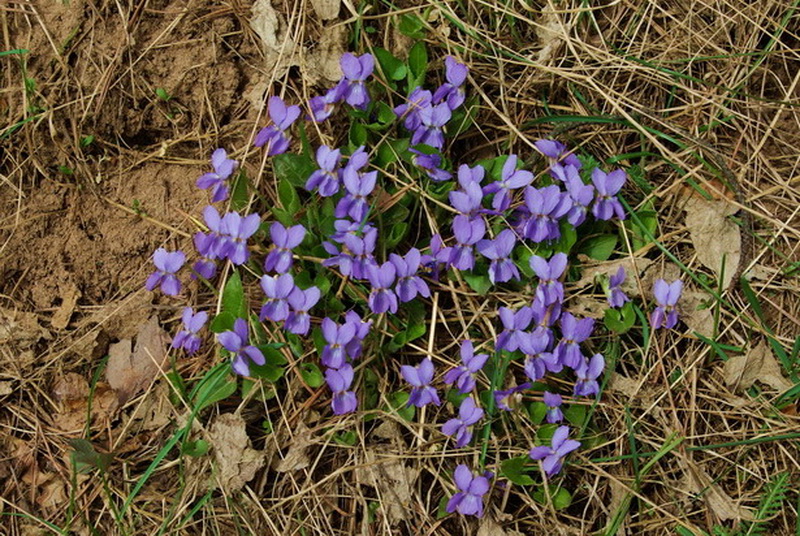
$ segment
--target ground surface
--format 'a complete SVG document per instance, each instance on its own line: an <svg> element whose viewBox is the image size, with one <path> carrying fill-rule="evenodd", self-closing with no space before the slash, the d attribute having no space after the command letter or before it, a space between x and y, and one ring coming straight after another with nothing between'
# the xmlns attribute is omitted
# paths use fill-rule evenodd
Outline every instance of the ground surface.
<svg viewBox="0 0 800 536"><path fill-rule="evenodd" d="M794 385L775 345L789 353L800 331L797 276L799 264L800 44L797 2L689 0L613 2L442 2L424 12L415 6L328 1L232 2L167 1L10 3L0 6L1 51L26 50L0 59L0 533L151 534L585 534L619 528L618 534L673 534L681 526L693 533L748 525L777 474L799 486L797 394L777 399ZM655 236L672 258L653 244L636 253L658 270L642 278L681 273L674 261L714 282L714 256L723 251L740 258L735 271L746 275L760 309L735 280L724 288L726 303L715 319L693 310L685 330L655 339L643 363L621 360L597 410L596 422L607 431L603 445L585 455L573 475L574 505L560 513L514 490L497 489L484 522L436 516L445 481L443 454L419 448L421 439L390 420L351 448L318 437L319 415L305 399L255 404L237 398L205 411L195 431L228 446L240 462L233 473L219 468L225 458L168 456L135 493L133 488L188 414L161 379L122 399L97 370L112 344L141 334L151 317L171 332L181 307L142 289L156 247L189 247L194 220L208 197L193 186L214 147L228 146L270 196L270 170L248 146L262 119L265 96L277 93L298 102L321 91L339 76L335 62L342 50L380 45L404 58L411 41L395 29L401 13L420 13L434 66L447 52L456 54L472 69L467 91L478 97L480 120L459 142L460 157L468 163L506 149L529 155L531 141L551 134L594 155L624 155L621 164L644 163L635 198L653 203L659 215ZM739 242L729 243L730 227L707 215L720 205L691 209L691 184L701 184L727 203ZM792 492L763 527L763 534L797 534L798 493ZM723 364L717 351L694 335L705 331L748 358L739 370ZM183 379L201 377L217 359L211 353L177 362ZM646 470L625 458L632 446L666 456ZM76 475L69 453L84 448L90 466L104 468ZM260 427L265 404L282 416L268 436ZM213 306L214 296L196 284L187 291L192 299ZM576 125L547 120L556 115L583 116ZM620 118L616 124L586 121L601 116ZM673 435L684 440L677 448L667 448ZM90 436L92 447L69 441ZM704 163L725 171L716 177Z"/></svg>

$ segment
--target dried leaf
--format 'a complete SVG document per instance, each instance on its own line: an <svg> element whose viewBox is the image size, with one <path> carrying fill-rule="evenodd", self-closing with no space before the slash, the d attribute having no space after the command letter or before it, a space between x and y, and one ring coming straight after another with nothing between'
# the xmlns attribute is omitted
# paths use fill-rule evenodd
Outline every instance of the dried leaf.
<svg viewBox="0 0 800 536"><path fill-rule="evenodd" d="M113 339L129 339L135 336L144 322L151 316L153 308L152 303L153 292L138 292L122 300L106 304L90 316L86 323L100 325L105 333Z"/></svg>
<svg viewBox="0 0 800 536"><path fill-rule="evenodd" d="M714 322L713 311L710 305L713 299L711 295L704 291L690 290L685 290L682 294L679 303L679 308L683 322L692 330L706 337L713 337L714 333Z"/></svg>
<svg viewBox="0 0 800 536"><path fill-rule="evenodd" d="M750 387L757 380L774 388L779 391L784 391L789 389L794 385L782 376L780 367L773 354L768 344L763 341L749 350L747 354L732 357L725 363L723 371L726 385L736 393L744 391Z"/></svg>
<svg viewBox="0 0 800 536"><path fill-rule="evenodd" d="M90 392L87 380L82 376L76 373L67 373L53 385L53 393L60 404L60 408L54 419L54 426L66 432L81 432L85 428L89 407L89 398ZM98 383L93 394L91 409L92 423L100 423L111 417L115 413L119 406L117 395L104 383Z"/></svg>
<svg viewBox="0 0 800 536"><path fill-rule="evenodd" d="M562 44L563 38L562 22L557 13L552 11L543 11L535 27L536 34L541 48L538 53L537 58L537 62L544 63L551 59L554 54Z"/></svg>
<svg viewBox="0 0 800 536"><path fill-rule="evenodd" d="M13 390L12 385L12 381L0 381L0 396L6 396L12 394Z"/></svg>
<svg viewBox="0 0 800 536"><path fill-rule="evenodd" d="M0 345L9 345L19 350L28 350L41 339L49 340L51 337L50 333L40 325L36 314L32 313L13 310L0 307Z"/></svg>
<svg viewBox="0 0 800 536"><path fill-rule="evenodd" d="M166 365L167 349L169 338L160 326L157 317L153 316L145 323L141 325L136 340L136 344L132 351L132 342L128 339L124 339L117 343L111 345L109 349L109 358L106 374L108 383L117 393L121 405L153 382Z"/></svg>
<svg viewBox="0 0 800 536"><path fill-rule="evenodd" d="M633 399L639 392L640 388L640 382L621 375L613 371L608 386L611 391L616 391Z"/></svg>
<svg viewBox="0 0 800 536"><path fill-rule="evenodd" d="M639 288L637 278L642 276L654 262L650 259L629 257L612 261L604 262L597 264L588 264L592 262L588 257L583 256L579 256L584 263L585 269L584 269L580 280L572 284L578 289L582 289L596 284L596 276L603 274L609 277L617 272L619 267L623 267L627 274L625 282L621 285L621 289L630 297L636 297L640 296Z"/></svg>
<svg viewBox="0 0 800 536"><path fill-rule="evenodd" d="M330 20L336 18L339 13L341 0L311 0L312 5L317 15L323 20Z"/></svg>
<svg viewBox="0 0 800 536"><path fill-rule="evenodd" d="M488 517L486 517L481 520L476 536L522 536L522 533L514 530L506 530L494 520Z"/></svg>
<svg viewBox="0 0 800 536"><path fill-rule="evenodd" d="M684 208L686 212L686 224L699 261L714 272L717 276L722 278L722 288L728 288L737 270L741 255L741 235L739 227L726 217L738 210L736 206L724 200L708 200L693 196L689 200Z"/></svg>
<svg viewBox="0 0 800 536"><path fill-rule="evenodd" d="M736 520L751 520L752 516L748 510L737 503L717 484L713 483L712 479L696 464L692 461L679 457L680 463L684 471L686 487L693 493L701 493L711 511L715 514L719 521Z"/></svg>
<svg viewBox="0 0 800 536"><path fill-rule="evenodd" d="M245 430L246 424L241 416L229 413L220 415L214 422L209 433L211 443L214 449L214 456L217 463L216 472L216 482L218 486L227 492L240 490L244 485L255 477L256 472L265 465L265 459L264 452L253 449Z"/></svg>
<svg viewBox="0 0 800 536"><path fill-rule="evenodd" d="M273 468L278 472L289 472L299 470L310 466L310 459L308 453L309 446L313 444L313 437L311 431L304 423L300 422L295 432L295 436L290 443L288 453L283 459L277 458L273 461Z"/></svg>
<svg viewBox="0 0 800 536"><path fill-rule="evenodd" d="M51 324L53 328L61 330L66 328L68 325L76 306L77 302L81 295L80 290L73 284L69 284L66 289L62 290L61 305L54 314L51 320Z"/></svg>
<svg viewBox="0 0 800 536"><path fill-rule="evenodd" d="M408 519L410 515L408 509L413 497L413 487L420 471L413 467L406 467L401 456L393 454L384 454L375 449L366 450L364 462L356 471L357 480L373 487L378 491L382 510L392 524Z"/></svg>

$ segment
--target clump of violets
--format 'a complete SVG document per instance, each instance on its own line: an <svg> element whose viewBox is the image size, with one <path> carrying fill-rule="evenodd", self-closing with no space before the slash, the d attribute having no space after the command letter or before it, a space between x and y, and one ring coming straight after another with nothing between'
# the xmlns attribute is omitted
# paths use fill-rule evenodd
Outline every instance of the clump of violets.
<svg viewBox="0 0 800 536"><path fill-rule="evenodd" d="M186 259L185 253L181 250L170 252L163 248L158 248L153 255L153 262L157 270L149 276L145 285L146 289L150 291L154 290L156 286L160 286L163 293L170 296L177 296L180 292L181 288L181 284L176 274L184 264Z"/></svg>
<svg viewBox="0 0 800 536"><path fill-rule="evenodd" d="M218 148L212 153L211 162L214 171L206 173L199 178L196 183L197 187L201 189L211 189L211 202L215 203L226 200L229 194L229 189L226 182L238 165L237 161L227 158L227 152L222 148Z"/></svg>
<svg viewBox="0 0 800 536"><path fill-rule="evenodd" d="M288 149L290 144L290 139L286 132L297 119L300 115L300 107L295 105L287 106L281 98L277 96L272 96L268 102L268 113L272 123L259 131L255 138L254 145L258 147L266 146L268 156L273 156L285 153Z"/></svg>
<svg viewBox="0 0 800 536"><path fill-rule="evenodd" d="M218 334L218 339L221 345L232 354L232 367L235 372L242 376L250 376L250 363L261 365L265 365L265 358L262 352L256 347L249 344L248 324L246 320L242 318L237 318L234 323L233 330L227 331Z"/></svg>
<svg viewBox="0 0 800 536"><path fill-rule="evenodd" d="M532 460L542 460L542 468L547 476L551 477L560 472L563 465L564 459L568 454L576 450L581 446L580 442L568 438L570 430L568 426L559 426L553 434L550 446L539 446L532 448L529 455Z"/></svg>
<svg viewBox="0 0 800 536"><path fill-rule="evenodd" d="M458 512L463 515L472 515L481 518L484 512L483 497L489 490L490 486L489 481L491 477L490 473L482 475L474 475L466 465L461 464L456 469L454 473L454 478L456 486L459 491L450 498L446 506L446 511L449 513Z"/></svg>
<svg viewBox="0 0 800 536"><path fill-rule="evenodd" d="M653 289L653 293L656 303L656 307L650 317L650 324L656 329L663 327L667 329L671 329L677 324L678 318L677 304L682 292L683 283L680 279L668 284L664 279L658 279L654 284Z"/></svg>
<svg viewBox="0 0 800 536"><path fill-rule="evenodd" d="M178 332L174 338L171 345L173 349L183 348L189 355L193 354L199 350L202 340L199 334L207 321L208 317L208 312L202 311L195 314L191 307L187 307L183 309L182 318L183 328Z"/></svg>

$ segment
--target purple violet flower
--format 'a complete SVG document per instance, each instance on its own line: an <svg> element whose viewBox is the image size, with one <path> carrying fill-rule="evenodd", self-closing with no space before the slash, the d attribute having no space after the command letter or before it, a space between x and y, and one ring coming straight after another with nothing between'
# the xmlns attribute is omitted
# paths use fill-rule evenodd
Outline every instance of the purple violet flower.
<svg viewBox="0 0 800 536"><path fill-rule="evenodd" d="M527 215L522 233L524 237L537 243L547 240L557 240L561 235L559 225L559 219L565 216L572 209L572 203L570 197L561 191L556 184L538 189L530 186L526 187L524 194L525 198L525 209Z"/></svg>
<svg viewBox="0 0 800 536"><path fill-rule="evenodd" d="M554 353L548 352L549 343L546 337L538 337L532 334L525 334L520 343L520 350L526 355L524 366L524 370L528 378L532 381L538 381L543 378L548 372L559 373L562 369L562 365L558 360Z"/></svg>
<svg viewBox="0 0 800 536"><path fill-rule="evenodd" d="M260 280L261 287L268 299L262 307L259 317L262 322L266 318L276 322L280 322L286 320L290 314L288 298L296 287L292 275L286 272L285 274L273 276L263 275Z"/></svg>
<svg viewBox="0 0 800 536"><path fill-rule="evenodd" d="M372 320L366 321L362 321L361 317L354 311L348 311L345 316L345 320L346 324L351 324L355 326L355 335L345 346L345 350L347 354L351 359L355 360L359 358L362 352L362 342L370 332L372 324Z"/></svg>
<svg viewBox="0 0 800 536"><path fill-rule="evenodd" d="M540 299L543 304L547 306L557 302L560 303L564 301L564 292L563 285L559 280L566 269L568 260L566 254L562 253L557 253L548 261L536 255L531 256L529 262L531 268L536 274L539 279L539 283L536 290L536 297Z"/></svg>
<svg viewBox="0 0 800 536"><path fill-rule="evenodd" d="M590 184L584 184L576 167L571 165L567 165L555 164L551 169L551 173L563 181L572 204L567 215L567 220L573 227L577 227L585 221L589 206L592 202L594 198L594 187Z"/></svg>
<svg viewBox="0 0 800 536"><path fill-rule="evenodd" d="M195 262L192 268L194 272L191 276L194 280L198 275L208 280L212 279L216 275L217 266L214 260L216 256L213 250L216 241L212 235L200 232L196 232L193 238L194 244L196 249L201 256L199 260Z"/></svg>
<svg viewBox="0 0 800 536"><path fill-rule="evenodd" d="M677 303L681 295L683 284L680 279L668 284L664 279L659 279L654 283L653 290L654 297L657 305L651 314L650 319L651 324L655 330L662 327L669 329L674 327L677 323L678 319Z"/></svg>
<svg viewBox="0 0 800 536"><path fill-rule="evenodd" d="M209 205L204 208L203 213L204 220L210 232L207 239L203 241L202 248L195 242L201 255L210 259L220 259L225 257L224 253L228 246L229 238L223 230L222 223L222 218L215 207Z"/></svg>
<svg viewBox="0 0 800 536"><path fill-rule="evenodd" d="M465 100L465 93L463 87L465 81L468 74L468 68L451 56L445 57L445 65L446 69L445 74L446 82L436 90L433 96L433 102L437 103L446 102L450 110L453 111L462 105Z"/></svg>
<svg viewBox="0 0 800 536"><path fill-rule="evenodd" d="M621 307L630 300L620 288L621 284L626 280L626 273L624 267L620 266L617 272L609 278L608 287L606 291L609 306L613 308L619 308Z"/></svg>
<svg viewBox="0 0 800 536"><path fill-rule="evenodd" d="M599 384L597 380L603 372L605 366L604 357L600 354L595 354L590 360L582 358L580 365L575 370L577 378L573 393L577 396L592 396L600 392Z"/></svg>
<svg viewBox="0 0 800 536"><path fill-rule="evenodd" d="M368 267L375 264L373 253L375 248L378 233L376 228L370 226L365 232L363 237L348 233L343 236L344 247L341 252L332 244L328 242L322 243L325 250L333 256L323 261L323 266L338 266L340 271L343 275L362 280L367 278Z"/></svg>
<svg viewBox="0 0 800 536"><path fill-rule="evenodd" d="M422 124L414 130L411 140L411 145L425 144L440 150L443 146L445 142L443 128L451 118L451 111L446 102L436 105L428 106L419 110L419 117Z"/></svg>
<svg viewBox="0 0 800 536"><path fill-rule="evenodd" d="M503 166L500 180L489 184L483 188L484 195L491 194L495 194L492 202L492 206L496 211L501 212L506 210L510 207L511 201L511 191L528 186L532 182L534 177L530 171L516 169L518 160L517 155L510 155L507 159Z"/></svg>
<svg viewBox="0 0 800 536"><path fill-rule="evenodd" d="M309 106L312 118L315 122L322 122L329 118L334 112L337 104L342 100L344 91L347 86L346 81L342 80L332 88L327 91L324 95L312 97L309 101Z"/></svg>
<svg viewBox="0 0 800 536"><path fill-rule="evenodd" d="M594 168L592 172L591 178L596 190L597 194L592 210L594 217L600 220L609 220L615 215L621 220L625 219L624 209L616 196L624 184L627 178L625 171L620 169L615 170L607 174L598 168Z"/></svg>
<svg viewBox="0 0 800 536"><path fill-rule="evenodd" d="M366 79L373 74L374 66L374 57L368 53L357 57L350 53L344 53L340 60L340 66L343 73L343 78L347 84L343 92L343 98L347 103L355 108L362 110L366 109L370 101L370 97L365 84Z"/></svg>
<svg viewBox="0 0 800 536"><path fill-rule="evenodd" d="M225 182L231 175L238 165L237 161L227 158L227 154L224 148L218 148L212 154L211 161L214 171L206 173L199 178L196 183L197 187L201 189L207 189L211 188L212 197L210 202L216 202L223 201L228 198L229 190Z"/></svg>
<svg viewBox="0 0 800 536"><path fill-rule="evenodd" d="M460 353L461 360L463 364L448 371L444 377L444 383L447 385L455 384L455 386L461 394L465 394L473 390L476 384L474 375L483 368L487 361L489 356L485 353L475 355L472 341L468 339L461 342Z"/></svg>
<svg viewBox="0 0 800 536"><path fill-rule="evenodd" d="M470 427L484 417L484 410L477 406L474 399L471 396L464 399L461 404L459 410L459 417L448 420L442 427L442 432L448 436L455 436L456 440L455 447L460 448L471 442L472 437L472 431Z"/></svg>
<svg viewBox="0 0 800 536"><path fill-rule="evenodd" d="M544 391L543 398L544 403L547 408L546 419L549 424L561 423L564 417L561 407L562 403L562 398L559 394L555 394L548 391Z"/></svg>
<svg viewBox="0 0 800 536"><path fill-rule="evenodd" d="M553 434L550 446L540 446L532 448L529 454L530 458L534 460L543 460L542 467L548 477L552 477L560 471L563 465L563 460L567 455L580 447L581 443L574 440L568 439L569 431L569 426L559 426Z"/></svg>
<svg viewBox="0 0 800 536"><path fill-rule="evenodd" d="M438 182L446 181L452 178L452 174L449 172L440 168L442 164L442 156L436 153L426 154L410 147L409 151L415 156L412 156L412 162L417 166L424 170L431 179Z"/></svg>
<svg viewBox="0 0 800 536"><path fill-rule="evenodd" d="M260 225L260 216L256 213L251 214L243 217L236 212L229 212L222 219L220 227L223 233L229 237L224 249L220 253L226 257L235 265L240 265L245 263L249 258L250 253L247 247L247 239L251 237L258 229Z"/></svg>
<svg viewBox="0 0 800 536"><path fill-rule="evenodd" d="M520 348L523 340L526 336L524 331L529 327L532 319L532 311L530 307L524 306L519 309L516 313L506 307L499 307L498 314L505 329L497 336L496 346L497 350L505 350L511 352L515 351Z"/></svg>
<svg viewBox="0 0 800 536"><path fill-rule="evenodd" d="M535 147L545 156L549 158L552 164L555 165L563 160L564 164L573 166L579 169L583 166L575 154L570 153L565 156L563 155L568 151L565 145L555 140L544 139L534 142Z"/></svg>
<svg viewBox="0 0 800 536"><path fill-rule="evenodd" d="M287 299L291 309L284 325L285 330L298 335L306 335L310 327L310 316L308 311L316 305L321 296L320 288L313 286L305 290L301 290L298 286L290 293Z"/></svg>
<svg viewBox="0 0 800 536"><path fill-rule="evenodd" d="M458 215L453 219L452 228L457 244L450 249L450 253L449 264L460 270L471 270L474 266L475 260L473 248L484 237L486 230L486 226L483 218L479 217L471 219L463 215Z"/></svg>
<svg viewBox="0 0 800 536"><path fill-rule="evenodd" d="M519 393L531 387L531 383L527 382L505 390L498 390L494 391L494 395L496 406L503 411L511 411L518 406L522 397Z"/></svg>
<svg viewBox="0 0 800 536"><path fill-rule="evenodd" d="M328 368L325 372L326 382L334 395L331 403L332 409L335 415L341 415L353 412L357 409L358 401L354 391L350 391L354 377L354 371L351 365L345 364L340 369Z"/></svg>
<svg viewBox="0 0 800 536"><path fill-rule="evenodd" d="M154 290L156 286L160 286L163 293L170 296L177 296L180 292L182 285L175 274L184 265L186 258L185 253L179 250L173 252L169 252L164 248L159 248L154 252L153 259L156 271L150 275L146 281L145 288L150 291Z"/></svg>
<svg viewBox="0 0 800 536"><path fill-rule="evenodd" d="M483 191L480 185L485 172L483 167L479 166L472 168L463 163L458 170L458 181L462 189L457 191L451 191L449 194L450 205L460 213L471 218L476 216L480 211L483 198Z"/></svg>
<svg viewBox="0 0 800 536"><path fill-rule="evenodd" d="M590 318L578 319L568 312L564 312L561 316L560 322L562 334L562 339L554 350L554 354L562 365L575 369L584 361L584 357L580 349L580 344L589 338L593 330L594 324L594 319Z"/></svg>
<svg viewBox="0 0 800 536"><path fill-rule="evenodd" d="M394 284L396 273L397 272L395 266L392 262L388 261L379 266L374 264L367 267L367 276L372 288L368 301L369 306L371 311L376 314L381 314L388 311L395 315L398 309L398 302L397 297L390 287Z"/></svg>
<svg viewBox="0 0 800 536"><path fill-rule="evenodd" d="M489 490L490 485L488 476L480 475L474 476L470 470L466 465L461 464L455 469L454 476L454 480L459 491L450 498L446 506L446 512L451 513L456 511L463 515L473 515L479 518L483 516L484 507L483 502L483 497Z"/></svg>
<svg viewBox="0 0 800 536"><path fill-rule="evenodd" d="M339 369L346 364L346 346L356 337L357 326L355 323L345 322L344 326L340 326L330 318L327 317L322 320L321 329L324 337L327 343L322 352L321 361L324 366L335 369Z"/></svg>
<svg viewBox="0 0 800 536"><path fill-rule="evenodd" d="M493 240L483 239L476 244L476 249L485 257L491 260L488 271L489 279L493 284L506 282L512 279L520 280L520 275L516 266L510 257L516 242L516 234L510 229L505 229L498 234Z"/></svg>
<svg viewBox="0 0 800 536"><path fill-rule="evenodd" d="M337 218L344 218L348 216L353 220L357 222L361 222L365 219L370 207L366 197L371 194L376 185L377 179L377 171L368 172L361 174L347 164L342 173L344 186L347 193L337 204L334 214Z"/></svg>
<svg viewBox="0 0 800 536"><path fill-rule="evenodd" d="M430 297L430 291L428 285L421 277L417 275L420 267L422 257L420 251L416 248L411 248L404 258L394 253L390 254L390 261L395 267L397 280L395 288L395 293L402 304L408 302L414 299L418 294L424 297Z"/></svg>
<svg viewBox="0 0 800 536"><path fill-rule="evenodd" d="M432 102L432 95L430 91L417 87L412 92L405 103L394 108L395 115L400 118L404 118L404 125L407 130L411 131L415 131L421 126L422 122L420 115L420 110L430 107Z"/></svg>
<svg viewBox="0 0 800 536"><path fill-rule="evenodd" d="M288 229L278 222L273 222L270 228L270 237L275 247L269 251L264 263L264 270L268 272L274 271L278 273L287 273L293 264L293 259L292 250L301 244L306 234L306 229L300 224L293 226Z"/></svg>
<svg viewBox="0 0 800 536"><path fill-rule="evenodd" d="M267 145L267 152L268 156L273 156L285 153L289 147L290 141L285 132L295 121L299 117L301 112L299 106L293 105L288 107L281 98L277 96L272 96L268 102L268 111L272 124L261 129L256 136L254 143L255 147L261 147Z"/></svg>
<svg viewBox="0 0 800 536"><path fill-rule="evenodd" d="M339 170L339 163L341 156L339 149L331 149L326 145L322 145L317 149L316 158L319 168L310 175L305 185L305 189L310 192L317 188L321 197L329 197L337 193L340 187Z"/></svg>
<svg viewBox="0 0 800 536"><path fill-rule="evenodd" d="M265 359L261 351L254 346L248 344L249 340L247 320L240 318L236 318L232 331L224 331L218 335L218 340L223 347L233 354L232 363L232 367L235 372L242 376L250 376L250 360L258 365L265 365Z"/></svg>
<svg viewBox="0 0 800 536"><path fill-rule="evenodd" d="M436 389L430 385L434 375L434 366L430 358L424 358L417 367L406 365L401 366L401 373L404 379L413 387L408 400L407 407L413 405L420 408L430 403L439 406L440 402Z"/></svg>
<svg viewBox="0 0 800 536"><path fill-rule="evenodd" d="M195 353L200 347L202 340L198 333L204 326L208 318L208 312L202 311L194 314L192 307L185 307L182 315L183 327L176 335L172 342L171 347L174 349L182 348L190 355Z"/></svg>

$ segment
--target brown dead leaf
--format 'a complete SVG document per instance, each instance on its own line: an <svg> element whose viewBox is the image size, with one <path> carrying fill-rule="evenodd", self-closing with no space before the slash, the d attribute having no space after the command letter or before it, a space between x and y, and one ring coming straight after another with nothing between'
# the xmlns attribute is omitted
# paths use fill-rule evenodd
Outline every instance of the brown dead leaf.
<svg viewBox="0 0 800 536"><path fill-rule="evenodd" d="M753 385L756 380L770 386L779 391L786 391L794 385L782 375L780 366L774 356L768 344L763 341L749 350L746 354L732 357L725 364L723 370L726 385L736 393L744 391Z"/></svg>
<svg viewBox="0 0 800 536"><path fill-rule="evenodd" d="M711 304L713 300L712 296L706 292L697 290L684 290L679 301L680 318L690 329L706 337L713 337L714 327L714 323L713 310Z"/></svg>
<svg viewBox="0 0 800 536"><path fill-rule="evenodd" d="M0 307L0 345L8 345L13 347L18 350L28 350L35 344L42 339L49 340L51 337L50 333L40 325L37 315L33 313L18 311Z"/></svg>
<svg viewBox="0 0 800 536"><path fill-rule="evenodd" d="M692 461L679 457L680 463L684 471L685 478L684 483L688 490L697 494L701 493L709 508L720 521L735 520L751 520L752 516L748 510L736 502L717 484L696 464Z"/></svg>
<svg viewBox="0 0 800 536"><path fill-rule="evenodd" d="M90 392L87 380L82 376L76 373L67 373L57 381L53 388L53 393L56 399L60 404L60 408L54 419L54 426L66 432L79 432L84 429L89 409L89 400ZM117 396L106 383L100 381L95 388L91 403L92 424L100 423L111 417L119 407Z"/></svg>
<svg viewBox="0 0 800 536"><path fill-rule="evenodd" d="M738 211L736 206L724 200L707 200L693 195L685 204L686 218L685 223L687 227L699 261L722 279L722 288L728 288L738 268L741 255L741 235L739 227L726 217Z"/></svg>
<svg viewBox="0 0 800 536"><path fill-rule="evenodd" d="M307 467L311 464L308 452L309 448L313 443L313 436L309 428L301 421L295 430L295 434L289 446L288 452L284 458L274 458L272 466L277 472L289 472L299 470Z"/></svg>
<svg viewBox="0 0 800 536"><path fill-rule="evenodd" d="M409 518L408 508L413 498L413 486L421 471L413 467L406 467L401 456L382 452L378 449L368 449L365 454L362 465L356 470L356 479L360 482L373 487L378 491L382 510L392 525Z"/></svg>
<svg viewBox="0 0 800 536"><path fill-rule="evenodd" d="M609 307L606 299L602 298L584 295L578 295L570 297L565 307L568 312L578 317L588 317L596 319L601 319L605 317L605 312Z"/></svg>
<svg viewBox="0 0 800 536"><path fill-rule="evenodd" d="M51 320L52 327L59 330L65 329L68 325L76 306L77 302L81 295L80 289L73 283L69 283L61 292L61 298L62 302L60 306L54 314Z"/></svg>
<svg viewBox="0 0 800 536"><path fill-rule="evenodd" d="M154 387L145 397L141 404L137 404L134 412L132 412L128 418L129 421L136 421L137 429L144 431L156 430L170 423L174 415L174 407L169 398L170 391L170 387L167 382L161 382Z"/></svg>
<svg viewBox="0 0 800 536"><path fill-rule="evenodd" d="M12 394L13 390L12 383L14 382L10 381L1 381L0 384L0 396L6 396Z"/></svg>
<svg viewBox="0 0 800 536"><path fill-rule="evenodd" d="M496 520L486 517L481 520L476 536L522 536L522 533L514 530L505 530Z"/></svg>
<svg viewBox="0 0 800 536"><path fill-rule="evenodd" d="M595 284L597 276L602 274L609 277L617 272L619 267L623 267L627 274L626 279L621 286L621 290L626 293L629 297L638 297L640 294L637 279L634 275L642 277L654 261L646 258L635 258L629 257L612 261L595 264L588 264L593 261L586 256L581 259L586 263L580 280L572 284L578 289L586 288Z"/></svg>
<svg viewBox="0 0 800 536"><path fill-rule="evenodd" d="M106 371L107 382L117 393L121 406L139 392L147 387L156 379L166 363L169 338L160 326L157 317L153 316L140 327L133 350L131 341L127 338L109 346L109 359Z"/></svg>
<svg viewBox="0 0 800 536"><path fill-rule="evenodd" d="M317 15L324 21L333 19L338 16L340 8L341 0L311 0L312 5Z"/></svg>
<svg viewBox="0 0 800 536"><path fill-rule="evenodd" d="M541 63L545 63L549 61L561 45L563 40L562 20L556 12L545 10L544 9L535 27L536 34L541 48L537 55L537 61Z"/></svg>
<svg viewBox="0 0 800 536"><path fill-rule="evenodd" d="M107 335L113 339L130 339L136 335L144 322L151 316L153 308L152 303L153 293L143 291L135 293L124 299L106 304L90 316L87 320L87 324L98 324Z"/></svg>
<svg viewBox="0 0 800 536"><path fill-rule="evenodd" d="M608 386L608 388L612 391L618 392L631 398L632 399L639 393L640 387L640 382L622 375L612 371L612 373Z"/></svg>
<svg viewBox="0 0 800 536"><path fill-rule="evenodd" d="M244 485L255 477L256 472L265 465L265 452L253 449L245 430L246 424L243 418L238 415L227 413L216 418L209 432L210 442L214 449L214 456L217 463L215 474L216 483L210 484L215 487L219 487L228 492L240 490Z"/></svg>

